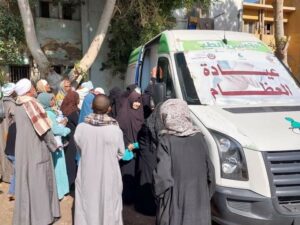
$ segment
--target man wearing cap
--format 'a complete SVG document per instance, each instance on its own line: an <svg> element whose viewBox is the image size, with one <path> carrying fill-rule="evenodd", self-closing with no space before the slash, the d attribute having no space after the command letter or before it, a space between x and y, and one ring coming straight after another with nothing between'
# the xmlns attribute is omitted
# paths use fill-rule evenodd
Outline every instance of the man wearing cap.
<svg viewBox="0 0 300 225"><path fill-rule="evenodd" d="M17 95L15 115L17 133L15 147L15 153L16 161L15 166L16 178L15 195L16 199L14 213L13 225L45 225L52 224L56 218L60 217L60 211L55 179L52 158L50 152L54 152L57 148L55 139L51 130L51 126L46 113L43 108L34 97L36 96L36 92L29 79L22 79L16 83L15 91Z"/></svg>
<svg viewBox="0 0 300 225"><path fill-rule="evenodd" d="M9 127L14 121L15 102L14 97L14 92L15 84L11 83L6 83L8 84L4 84L2 88L3 96L4 115L5 117L4 118L0 118L0 178L5 182L10 182L11 177L13 173L13 169L12 164L7 158L5 154L5 150L8 131Z"/></svg>

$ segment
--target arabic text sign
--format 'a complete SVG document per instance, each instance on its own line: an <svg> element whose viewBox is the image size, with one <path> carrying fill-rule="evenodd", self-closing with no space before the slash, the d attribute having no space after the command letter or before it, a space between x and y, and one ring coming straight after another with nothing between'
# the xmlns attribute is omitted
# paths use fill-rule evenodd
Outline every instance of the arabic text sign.
<svg viewBox="0 0 300 225"><path fill-rule="evenodd" d="M280 102L295 101L296 97L300 97L299 89L289 74L276 58L270 53L247 51L230 50L222 51L205 50L195 53L185 53L188 66L194 81L195 86L201 102L207 104L211 104L215 102L223 104L228 104L236 102L243 102L247 101L254 104L267 101L271 103L276 102Z"/></svg>
<svg viewBox="0 0 300 225"><path fill-rule="evenodd" d="M193 51L193 50L197 51L212 49L232 49L247 50L263 52L267 52L271 53L271 52L270 48L265 45L264 43L256 41L237 41L229 40L226 44L220 40L221 41L184 41L182 42L182 46L184 51Z"/></svg>

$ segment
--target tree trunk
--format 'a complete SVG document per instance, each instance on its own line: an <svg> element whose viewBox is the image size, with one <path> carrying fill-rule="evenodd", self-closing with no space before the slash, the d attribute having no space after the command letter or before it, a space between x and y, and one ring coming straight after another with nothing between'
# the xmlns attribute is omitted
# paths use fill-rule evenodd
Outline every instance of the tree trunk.
<svg viewBox="0 0 300 225"><path fill-rule="evenodd" d="M71 79L75 79L76 77L76 83L79 84L83 77L83 74L86 74L94 62L99 52L104 40L107 33L110 22L113 15L116 2L116 0L106 0L105 6L102 13L101 17L99 20L98 27L94 38L88 50L83 57L80 62L78 66L71 71L70 77Z"/></svg>
<svg viewBox="0 0 300 225"><path fill-rule="evenodd" d="M22 18L23 26L25 31L26 41L29 49L31 53L39 68L42 77L46 77L49 71L50 65L50 63L41 48L36 36L35 28L33 20L33 18L30 6L28 0L17 0L20 12Z"/></svg>
<svg viewBox="0 0 300 225"><path fill-rule="evenodd" d="M273 0L274 15L275 31L275 38L276 48L275 53L278 58L286 65L288 66L287 57L287 49L286 47L287 41L284 35L284 17L283 12L284 0Z"/></svg>

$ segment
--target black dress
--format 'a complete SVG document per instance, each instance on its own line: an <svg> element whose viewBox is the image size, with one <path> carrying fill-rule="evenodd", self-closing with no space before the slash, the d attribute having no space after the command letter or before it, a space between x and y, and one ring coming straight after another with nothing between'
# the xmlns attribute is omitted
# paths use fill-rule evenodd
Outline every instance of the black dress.
<svg viewBox="0 0 300 225"><path fill-rule="evenodd" d="M164 126L160 117L160 108L161 104L159 104L148 118L139 133L138 138L140 146L140 150L137 152L138 168L138 197L136 203L136 209L141 212L148 215L155 215L156 211L156 205L154 196L153 191L153 172L156 167L157 163L157 149L159 133L163 128Z"/></svg>
<svg viewBox="0 0 300 225"><path fill-rule="evenodd" d="M68 136L68 140L69 144L68 145L65 149L65 153L67 172L68 176L69 184L71 187L74 183L76 178L77 169L76 158L76 154L77 150L76 149L76 145L74 140L74 136L75 130L77 126L79 117L79 111L76 111L67 116L68 120L68 122L66 126L67 127L71 130L70 134Z"/></svg>
<svg viewBox="0 0 300 225"><path fill-rule="evenodd" d="M202 134L198 133L193 136L181 137L170 135L165 135L160 138L158 149L158 163L157 168L154 173L155 193L159 201L157 217L157 225L211 225L211 219L210 201L215 185L214 171L213 166L209 158L206 144Z"/></svg>
<svg viewBox="0 0 300 225"><path fill-rule="evenodd" d="M11 156L15 156L15 149L16 133L16 124L15 122L13 123L9 126L7 139L5 151L5 154Z"/></svg>

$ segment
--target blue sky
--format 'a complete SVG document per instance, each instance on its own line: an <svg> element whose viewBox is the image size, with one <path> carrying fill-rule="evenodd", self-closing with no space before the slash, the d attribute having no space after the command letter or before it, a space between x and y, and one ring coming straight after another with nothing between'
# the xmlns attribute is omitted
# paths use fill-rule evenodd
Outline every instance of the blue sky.
<svg viewBox="0 0 300 225"><path fill-rule="evenodd" d="M257 2L259 0L244 0L244 2Z"/></svg>

